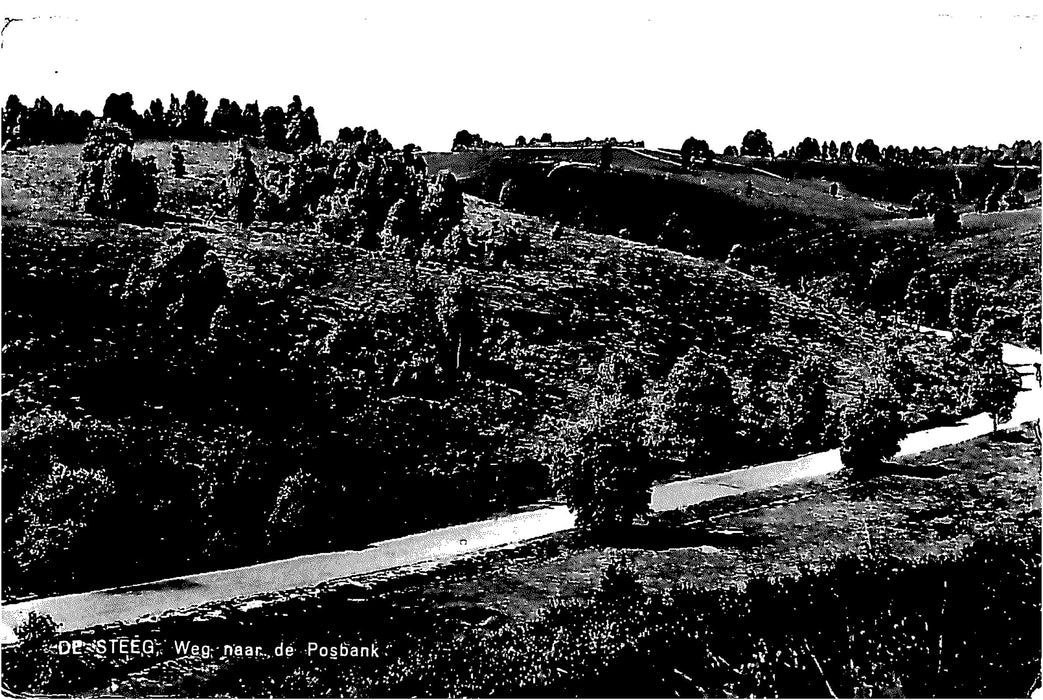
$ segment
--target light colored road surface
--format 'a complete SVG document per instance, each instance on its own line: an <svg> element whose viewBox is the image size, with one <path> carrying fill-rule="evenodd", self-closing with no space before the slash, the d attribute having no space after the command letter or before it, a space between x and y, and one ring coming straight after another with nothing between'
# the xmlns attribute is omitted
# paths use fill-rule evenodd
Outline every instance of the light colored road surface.
<svg viewBox="0 0 1043 700"><path fill-rule="evenodd" d="M434 530L372 544L365 549L311 555L166 580L129 589L114 589L36 599L2 607L0 637L4 644L14 640L12 627L32 609L49 615L67 631L116 622L125 622L214 602L314 586L326 582L418 564L451 560L467 553L504 546L573 528L573 515L562 505L550 505L503 517ZM671 510L710 500L836 472L841 468L838 449L794 459L658 485L652 492L653 511ZM901 455L909 455L979 437L992 431L991 418L981 413L957 424L914 433L901 442ZM1024 391L1019 395L1013 417L1007 428L1040 418L1043 393L1036 385L1032 363L1040 361L1038 353L1010 345L1004 346L1004 360L1022 371Z"/></svg>

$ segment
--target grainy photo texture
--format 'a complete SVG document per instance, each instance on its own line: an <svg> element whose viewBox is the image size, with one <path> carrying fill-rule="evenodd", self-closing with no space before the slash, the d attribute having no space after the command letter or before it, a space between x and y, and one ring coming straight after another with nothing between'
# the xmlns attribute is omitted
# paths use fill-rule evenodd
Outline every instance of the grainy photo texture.
<svg viewBox="0 0 1043 700"><path fill-rule="evenodd" d="M345 3L5 3L2 40L2 494L0 686L15 697L1040 697L1041 156L1043 32L1034 2L501 2L349 2Z"/></svg>

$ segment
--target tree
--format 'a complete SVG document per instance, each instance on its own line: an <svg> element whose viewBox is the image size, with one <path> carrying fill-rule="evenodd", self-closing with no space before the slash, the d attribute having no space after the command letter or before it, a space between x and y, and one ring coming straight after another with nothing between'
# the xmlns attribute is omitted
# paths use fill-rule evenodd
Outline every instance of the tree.
<svg viewBox="0 0 1043 700"><path fill-rule="evenodd" d="M96 215L104 215L127 220L147 219L154 215L159 199L158 169L152 156L140 159L133 157L133 138L128 130L108 121L92 126L81 153L82 166L78 178L78 194L86 212Z"/></svg>
<svg viewBox="0 0 1043 700"><path fill-rule="evenodd" d="M649 457L647 448L642 445L637 416L631 403L619 397L613 397L602 403L595 402L588 406L586 414L577 422L564 426L554 445L551 461L551 483L554 490L575 514L577 527L595 533L605 533L625 527L647 512L650 503L651 481L648 469Z"/></svg>
<svg viewBox="0 0 1043 700"><path fill-rule="evenodd" d="M17 515L22 524L22 537L13 543L14 555L22 574L31 579L56 581L75 580L84 572L81 562L96 557L95 564L100 566L106 558L108 540L114 533L111 504L116 492L114 483L103 470L91 467L68 466L52 458L51 469L43 481L25 493Z"/></svg>
<svg viewBox="0 0 1043 700"><path fill-rule="evenodd" d="M476 134L472 134L467 130L461 130L456 133L451 148L452 151L468 150L475 147L476 143L480 143L480 136Z"/></svg>
<svg viewBox="0 0 1043 700"><path fill-rule="evenodd" d="M853 159L854 149L851 141L843 141L839 148L839 159L845 161L849 162Z"/></svg>
<svg viewBox="0 0 1043 700"><path fill-rule="evenodd" d="M936 234L944 236L949 235L961 229L961 221L953 206L950 202L943 202L937 206L934 216L934 229Z"/></svg>
<svg viewBox="0 0 1043 700"><path fill-rule="evenodd" d="M858 145L854 152L855 159L859 162L873 164L879 163L881 159L881 150L872 139L867 139Z"/></svg>
<svg viewBox="0 0 1043 700"><path fill-rule="evenodd" d="M182 137L191 140L203 140L208 136L206 123L208 100L193 90L188 90L181 112L180 129Z"/></svg>
<svg viewBox="0 0 1043 700"><path fill-rule="evenodd" d="M60 657L58 653L58 635L59 625L48 615L31 609L24 619L16 624L13 631L18 640L17 652L14 648L3 655L3 677L5 689L19 693L31 695L40 695L46 692L56 670Z"/></svg>
<svg viewBox="0 0 1043 700"><path fill-rule="evenodd" d="M679 360L670 371L661 390L652 415L652 442L679 453L689 466L715 467L729 462L732 455L732 443L739 424L739 413L734 399L732 382L725 367L711 360L697 349L693 349Z"/></svg>
<svg viewBox="0 0 1043 700"><path fill-rule="evenodd" d="M143 113L141 130L144 136L155 138L167 138L168 134L166 113L162 100L158 98L151 101L147 110Z"/></svg>
<svg viewBox="0 0 1043 700"><path fill-rule="evenodd" d="M704 159L711 154L708 143L705 140L697 139L691 136L682 143L681 152L682 167L686 170L691 170L697 160Z"/></svg>
<svg viewBox="0 0 1043 700"><path fill-rule="evenodd" d="M261 136L261 116L258 103L255 101L247 104L243 109L241 124L241 131L242 135L251 136Z"/></svg>
<svg viewBox="0 0 1043 700"><path fill-rule="evenodd" d="M172 143L170 151L170 172L173 177L178 178L184 177L186 173L185 157L183 152L178 143Z"/></svg>
<svg viewBox="0 0 1043 700"><path fill-rule="evenodd" d="M337 516L342 512L340 505L345 502L343 489L323 482L307 471L299 469L284 479L279 488L273 508L268 517L267 537L269 545L279 550L293 550L294 542L304 539L314 547L329 547L335 542L338 529L336 525Z"/></svg>
<svg viewBox="0 0 1043 700"><path fill-rule="evenodd" d="M17 143L22 136L18 133L16 138L15 128L19 121L24 119L28 110L17 95L11 94L8 98L2 113L2 139L4 144L13 143Z"/></svg>
<svg viewBox="0 0 1043 700"><path fill-rule="evenodd" d="M822 154L818 141L806 136L797 146L795 152L795 157L799 160L806 161L821 158Z"/></svg>
<svg viewBox="0 0 1043 700"><path fill-rule="evenodd" d="M604 172L610 171L613 158L613 151L612 146L608 143L604 143L601 148L598 170Z"/></svg>
<svg viewBox="0 0 1043 700"><path fill-rule="evenodd" d="M275 150L286 151L286 115L283 109L277 106L268 106L261 115L261 136L266 147Z"/></svg>
<svg viewBox="0 0 1043 700"><path fill-rule="evenodd" d="M317 145L320 141L320 131L313 107L309 106L302 111L298 110L288 115L286 130L286 147L291 151L300 151L312 145Z"/></svg>
<svg viewBox="0 0 1043 700"><path fill-rule="evenodd" d="M728 157L738 157L739 153L738 149L733 145L729 145L724 149L723 156Z"/></svg>
<svg viewBox="0 0 1043 700"><path fill-rule="evenodd" d="M137 126L138 115L134 112L133 107L134 100L131 93L126 92L121 94L111 93L106 100L104 104L102 116L103 119L110 120L128 129L133 131Z"/></svg>
<svg viewBox="0 0 1043 700"><path fill-rule="evenodd" d="M999 423L1010 422L1021 386L1020 375L1012 368L999 361L994 360L978 366L973 370L970 388L970 396L974 405L989 415L993 424L993 431L997 430Z"/></svg>
<svg viewBox="0 0 1043 700"><path fill-rule="evenodd" d="M784 429L788 445L793 449L799 451L820 446L822 437L827 431L827 423L831 410L827 380L833 370L826 361L816 355L807 355L792 369L782 391L781 411Z"/></svg>
<svg viewBox="0 0 1043 700"><path fill-rule="evenodd" d="M551 134L549 132L545 132L540 136L539 140L541 143L545 143L549 144L553 142Z"/></svg>
<svg viewBox="0 0 1043 700"><path fill-rule="evenodd" d="M211 118L211 127L221 136L228 138L237 138L243 135L243 113L237 102L230 101L226 98L221 98Z"/></svg>
<svg viewBox="0 0 1043 700"><path fill-rule="evenodd" d="M226 179L225 183L230 213L241 229L246 229L255 220L256 203L262 186L253 163L251 151L244 141L240 141L237 153Z"/></svg>
<svg viewBox="0 0 1043 700"><path fill-rule="evenodd" d="M839 150L837 145L835 141L830 140L828 147L828 158L834 161L838 160ZM827 157L827 147L825 146L825 142L823 142L823 158Z"/></svg>
<svg viewBox="0 0 1043 700"><path fill-rule="evenodd" d="M1021 316L1022 320L1021 327L1021 339L1029 348L1039 348L1041 344L1041 334L1043 327L1041 320L1042 313L1040 303L1030 302L1023 308Z"/></svg>
<svg viewBox="0 0 1043 700"><path fill-rule="evenodd" d="M924 324L937 327L943 327L948 324L949 309L946 302L944 285L935 273L924 268L914 271L908 282L905 300L906 309L911 321L918 325Z"/></svg>
<svg viewBox="0 0 1043 700"><path fill-rule="evenodd" d="M766 133L758 129L748 131L742 141L740 152L741 155L747 155L767 157L772 157L774 153L771 141L768 140Z"/></svg>
<svg viewBox="0 0 1043 700"><path fill-rule="evenodd" d="M952 330L969 334L974 331L974 320L981 306L980 295L977 288L967 280L961 280L953 287L951 295L949 318Z"/></svg>
<svg viewBox="0 0 1043 700"><path fill-rule="evenodd" d="M899 410L899 401L895 391L886 381L874 380L867 386L863 386L861 398L846 410L842 418L843 432L840 456L844 465L854 469L873 468L898 453L900 440L906 436L906 429Z"/></svg>
<svg viewBox="0 0 1043 700"><path fill-rule="evenodd" d="M481 338L483 325L475 288L458 272L453 275L448 284L443 290L437 302L436 313L443 335L450 343L455 358L454 367L457 371L469 365L472 352L478 345Z"/></svg>
<svg viewBox="0 0 1043 700"><path fill-rule="evenodd" d="M525 138L523 135L519 135L515 141L515 147L524 147L527 143Z"/></svg>

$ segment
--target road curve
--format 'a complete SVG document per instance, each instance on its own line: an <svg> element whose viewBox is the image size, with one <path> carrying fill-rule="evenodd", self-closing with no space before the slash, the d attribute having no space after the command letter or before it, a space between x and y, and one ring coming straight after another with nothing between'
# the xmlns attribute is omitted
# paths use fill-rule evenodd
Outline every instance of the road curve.
<svg viewBox="0 0 1043 700"><path fill-rule="evenodd" d="M120 622L127 622L210 603L314 586L324 583L412 565L442 562L482 550L509 545L574 528L574 518L564 505L542 505L516 514L428 531L375 543L363 549L309 555L164 580L136 586L36 599L3 606L0 612L0 644L16 641L12 628L32 610L49 615L67 631ZM842 469L838 449L787 460L657 485L652 492L651 506L654 511L664 511L794 481L819 477ZM951 425L913 433L901 442L900 455L909 455L983 436L992 431L992 420L982 413ZM1019 347L1004 345L1004 362L1021 367L1023 388L1008 427L1040 419L1043 391L1037 386L1031 364L1040 361L1039 353Z"/></svg>

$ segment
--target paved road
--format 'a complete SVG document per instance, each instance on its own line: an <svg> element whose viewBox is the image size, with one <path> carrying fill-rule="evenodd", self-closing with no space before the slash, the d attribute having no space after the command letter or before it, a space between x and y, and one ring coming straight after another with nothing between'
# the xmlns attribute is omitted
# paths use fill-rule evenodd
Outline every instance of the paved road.
<svg viewBox="0 0 1043 700"><path fill-rule="evenodd" d="M113 589L45 598L4 606L0 612L0 641L7 643L14 640L11 628L31 610L47 613L67 631L120 621L125 622L208 603L300 588L406 566L454 559L464 554L512 544L573 528L575 519L563 505L548 505L503 517L434 530L372 544L365 549L310 555L166 580L132 588ZM652 509L659 512L784 483L823 476L841 469L838 449L794 459L657 485L652 492ZM975 438L991 432L992 421L982 413L953 425L914 433L901 442L901 454L908 455ZM1010 427L1040 418L1043 393L1036 385L1031 364L1040 360L1036 352L1005 345L1004 360L1011 365L1022 365L1024 391L1020 394Z"/></svg>

